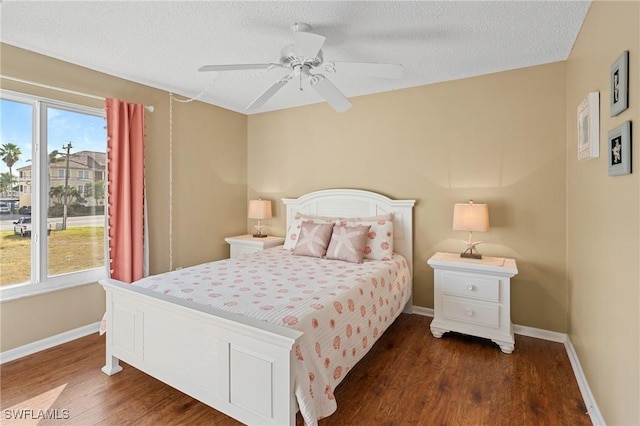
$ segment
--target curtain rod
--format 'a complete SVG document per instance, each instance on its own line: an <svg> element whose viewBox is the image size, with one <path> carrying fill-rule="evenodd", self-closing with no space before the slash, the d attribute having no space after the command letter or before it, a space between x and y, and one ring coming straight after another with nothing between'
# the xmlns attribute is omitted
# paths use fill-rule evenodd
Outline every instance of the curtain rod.
<svg viewBox="0 0 640 426"><path fill-rule="evenodd" d="M0 78L31 85L43 88L81 96L98 100L105 100L105 98L80 92L53 86L26 80L8 76L0 74ZM145 109L150 112L154 111L154 106L145 106Z"/></svg>

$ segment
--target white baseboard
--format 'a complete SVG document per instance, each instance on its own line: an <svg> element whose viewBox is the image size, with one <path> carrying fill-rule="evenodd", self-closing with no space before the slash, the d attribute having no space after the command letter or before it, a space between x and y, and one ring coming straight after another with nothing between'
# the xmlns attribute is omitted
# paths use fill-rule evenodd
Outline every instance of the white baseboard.
<svg viewBox="0 0 640 426"><path fill-rule="evenodd" d="M574 347L568 337L564 343L564 344L575 376L589 415L593 425L607 425L603 418L588 384Z"/></svg>
<svg viewBox="0 0 640 426"><path fill-rule="evenodd" d="M65 332L46 338L12 349L0 353L0 364L12 361L58 345L80 338L99 331L100 322L96 322L76 329Z"/></svg>
<svg viewBox="0 0 640 426"><path fill-rule="evenodd" d="M514 324L513 329L515 334L551 341L564 344L569 359L584 402L593 425L606 425L597 405L580 364L577 354L567 334L552 331ZM416 306L413 306L413 313L420 315L433 317L434 314L433 309Z"/></svg>
<svg viewBox="0 0 640 426"><path fill-rule="evenodd" d="M513 330L515 334L551 341L559 343L564 343L568 340L568 336L564 333L561 333L537 328L519 325L513 324Z"/></svg>
<svg viewBox="0 0 640 426"><path fill-rule="evenodd" d="M417 314L419 315L433 317L434 313L433 309L431 308L427 308L419 306L414 305L412 309L413 310L413 314Z"/></svg>

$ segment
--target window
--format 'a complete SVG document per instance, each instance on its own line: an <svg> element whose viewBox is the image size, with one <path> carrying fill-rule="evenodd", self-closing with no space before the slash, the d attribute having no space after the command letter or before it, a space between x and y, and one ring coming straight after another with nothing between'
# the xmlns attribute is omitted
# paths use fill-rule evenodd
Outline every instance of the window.
<svg viewBox="0 0 640 426"><path fill-rule="evenodd" d="M106 171L106 134L103 110L49 100L4 90L0 96L0 176L7 178L18 208L9 215L3 214L0 230L0 299L4 300L95 281L106 276L105 257L105 201L104 180L94 181L91 176L105 177ZM13 224L18 221L26 223Z"/></svg>
<svg viewBox="0 0 640 426"><path fill-rule="evenodd" d="M91 185L87 184L81 184L79 185L78 186L78 192L84 197L88 197L92 195L91 190Z"/></svg>

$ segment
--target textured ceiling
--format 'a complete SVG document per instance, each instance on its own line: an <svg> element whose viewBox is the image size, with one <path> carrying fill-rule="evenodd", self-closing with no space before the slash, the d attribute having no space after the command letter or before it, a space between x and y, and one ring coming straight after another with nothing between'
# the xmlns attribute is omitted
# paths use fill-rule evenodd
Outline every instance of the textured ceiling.
<svg viewBox="0 0 640 426"><path fill-rule="evenodd" d="M281 48L294 41L290 26L295 22L306 22L327 39L322 49L325 61L344 61L398 63L404 65L404 76L398 80L335 74L326 75L339 90L349 97L381 92L565 60L568 56L590 5L589 1L390 1L380 2L344 1L256 2L184 1L21 1L5 0L1 3L0 40L5 43L188 97L199 95L202 101L243 113L247 105L268 87L288 73L283 69L200 73L199 66L211 64L262 63L278 62ZM257 112L269 111L321 102L322 98L307 86L300 92L297 82L290 82Z"/></svg>

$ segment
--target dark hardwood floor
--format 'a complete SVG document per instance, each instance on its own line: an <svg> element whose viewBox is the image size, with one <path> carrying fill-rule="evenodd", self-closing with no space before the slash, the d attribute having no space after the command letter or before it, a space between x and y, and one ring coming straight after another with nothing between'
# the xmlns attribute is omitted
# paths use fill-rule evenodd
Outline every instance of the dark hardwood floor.
<svg viewBox="0 0 640 426"><path fill-rule="evenodd" d="M442 339L433 338L429 331L430 317L402 314L382 337L372 350L350 373L336 391L338 410L331 416L320 421L321 426L340 425L591 425L563 344L516 335L516 350L510 355L503 354L496 345L486 340L447 332ZM0 374L1 424L76 425L235 425L239 423L188 396L125 364L122 372L110 377L99 370L104 364L104 337L94 334L3 365ZM18 409L32 410L34 417L42 409L59 418L35 422L17 421L7 418Z"/></svg>

